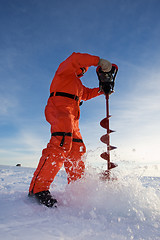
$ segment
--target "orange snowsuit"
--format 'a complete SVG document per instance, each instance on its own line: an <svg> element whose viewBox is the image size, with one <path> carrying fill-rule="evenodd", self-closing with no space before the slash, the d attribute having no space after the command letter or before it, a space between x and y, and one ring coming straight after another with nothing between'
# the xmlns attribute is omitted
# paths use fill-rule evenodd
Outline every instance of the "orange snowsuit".
<svg viewBox="0 0 160 240"><path fill-rule="evenodd" d="M30 193L35 193L48 190L56 175L63 165L63 163L67 174L68 182L69 183L78 179L83 175L85 167L82 158L83 155L86 151L79 128L79 123L80 109L79 107L81 100L88 100L102 94L98 92L99 88L90 89L85 87L77 75L81 72L80 68L84 67L97 66L99 61L99 57L90 55L88 54L74 53L60 64L56 72L50 87L50 94L45 111L46 120L51 124L51 139L47 146L42 152L42 156L32 179L29 190Z"/></svg>

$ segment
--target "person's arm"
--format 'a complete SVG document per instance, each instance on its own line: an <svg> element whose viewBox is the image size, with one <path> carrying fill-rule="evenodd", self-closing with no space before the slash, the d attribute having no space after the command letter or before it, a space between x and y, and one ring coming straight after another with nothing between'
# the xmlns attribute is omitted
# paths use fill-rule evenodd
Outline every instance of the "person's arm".
<svg viewBox="0 0 160 240"><path fill-rule="evenodd" d="M82 100L84 100L85 101L93 98L103 94L103 92L98 89L100 88L88 88L84 86L83 87L83 91Z"/></svg>
<svg viewBox="0 0 160 240"><path fill-rule="evenodd" d="M92 55L84 53L77 53L73 52L71 56L68 57L65 61L61 63L57 71L58 74L64 74L64 73L68 75L74 73L78 70L83 67L97 66L100 60L101 59L97 56Z"/></svg>

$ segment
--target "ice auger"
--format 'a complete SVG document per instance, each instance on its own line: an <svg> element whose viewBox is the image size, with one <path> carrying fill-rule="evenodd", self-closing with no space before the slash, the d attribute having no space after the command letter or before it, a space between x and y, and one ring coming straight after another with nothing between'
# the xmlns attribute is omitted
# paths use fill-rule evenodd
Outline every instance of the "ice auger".
<svg viewBox="0 0 160 240"><path fill-rule="evenodd" d="M104 92L106 99L106 118L103 119L100 123L101 126L107 130L107 133L100 138L100 139L103 143L107 145L107 151L102 153L101 156L103 159L107 161L107 169L105 172L106 177L109 178L110 178L110 170L113 168L117 167L117 164L114 163L110 161L110 151L116 149L116 147L110 145L110 133L115 132L115 131L110 129L109 126L109 120L111 116L109 113L109 95L114 92L115 77L116 77L118 70L118 66L114 64L112 64L112 68L110 72L103 72L101 68L102 67L97 67L96 71L98 76L99 82L99 86L100 90Z"/></svg>

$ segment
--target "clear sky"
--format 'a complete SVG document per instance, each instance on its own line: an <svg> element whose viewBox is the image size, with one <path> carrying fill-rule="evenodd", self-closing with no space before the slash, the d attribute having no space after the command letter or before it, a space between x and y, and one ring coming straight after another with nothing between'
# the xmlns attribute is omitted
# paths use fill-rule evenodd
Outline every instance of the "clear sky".
<svg viewBox="0 0 160 240"><path fill-rule="evenodd" d="M0 164L7 164L14 165L20 162L24 166L36 166L41 155L41 151L46 145L50 137L50 125L45 121L44 110L49 94L50 83L59 64L73 52L89 53L109 60L119 66L119 70L116 81L115 92L110 98L110 111L112 115L110 121L111 127L117 132L111 135L111 143L118 147L113 157L116 161L159 162L160 138L160 63L160 0L83 0L79 1L73 0L0 0L0 117ZM104 95L83 103L81 111L80 129L87 147L95 151L101 147L105 149L105 145L98 140L106 132L98 124L105 116L105 100ZM88 87L98 87L98 81L95 71L95 67L91 67L82 80L83 84Z"/></svg>

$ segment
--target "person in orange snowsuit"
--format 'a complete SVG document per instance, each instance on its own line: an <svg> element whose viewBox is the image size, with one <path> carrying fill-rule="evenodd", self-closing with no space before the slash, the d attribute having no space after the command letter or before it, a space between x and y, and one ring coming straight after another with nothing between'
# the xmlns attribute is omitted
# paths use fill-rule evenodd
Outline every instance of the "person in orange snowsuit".
<svg viewBox="0 0 160 240"><path fill-rule="evenodd" d="M35 196L38 201L48 207L52 207L56 205L57 201L51 195L49 190L50 186L59 170L62 168L63 164L67 175L68 183L81 178L84 173L85 167L82 157L86 151L86 148L82 139L79 127L80 107L81 100L85 101L103 94L99 92L99 88L95 88L91 89L84 86L80 79L90 66L100 66L104 72L110 71L113 65L108 61L92 55L73 52L65 61L60 64L51 83L50 90L50 94L45 111L46 120L51 124L51 139L47 146L42 152L42 157L41 157L37 168L32 179L29 190L29 196Z"/></svg>

